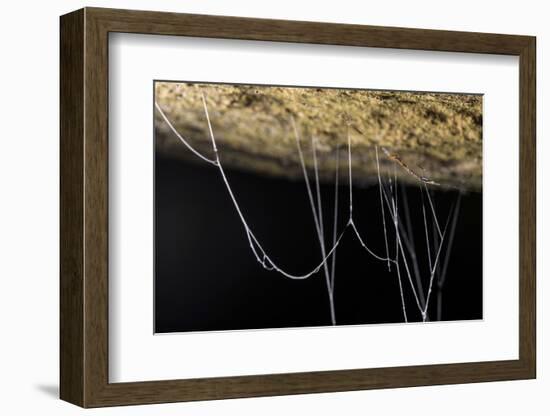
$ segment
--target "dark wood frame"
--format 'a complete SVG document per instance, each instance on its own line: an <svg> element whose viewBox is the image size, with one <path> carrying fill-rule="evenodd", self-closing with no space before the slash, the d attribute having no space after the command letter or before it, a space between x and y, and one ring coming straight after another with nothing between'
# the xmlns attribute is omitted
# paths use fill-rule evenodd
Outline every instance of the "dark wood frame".
<svg viewBox="0 0 550 416"><path fill-rule="evenodd" d="M61 38L60 52L61 76L60 109L61 148L60 337L60 395L63 400L85 407L92 407L291 394L341 391L536 378L535 282L536 183L535 173L536 39L528 36L443 31L198 15L91 8L85 8L63 16L60 20ZM109 383L108 376L108 65L108 32L118 32L359 46L510 55L519 56L520 74L519 131L520 181L519 354L518 360L331 371L128 383Z"/></svg>

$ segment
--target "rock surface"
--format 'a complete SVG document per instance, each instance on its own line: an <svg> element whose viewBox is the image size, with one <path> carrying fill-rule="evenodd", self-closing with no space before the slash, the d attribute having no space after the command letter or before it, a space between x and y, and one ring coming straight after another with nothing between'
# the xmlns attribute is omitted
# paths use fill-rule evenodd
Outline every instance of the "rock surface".
<svg viewBox="0 0 550 416"><path fill-rule="evenodd" d="M482 184L482 95L338 89L272 87L155 82L156 101L176 129L190 144L207 157L214 157L202 100L204 92L213 129L223 166L294 179L303 179L292 118L297 126L307 169L313 173L312 143L314 139L320 177L325 181L334 181L337 152L340 157L340 176L347 177L348 149L348 133L351 144L351 154L354 183L366 185L377 181L375 149L378 149L381 174L386 175L397 175L401 180L419 184L421 178L434 182L442 189L453 188L480 192ZM156 149L163 154L200 163L205 163L189 151L177 138L160 115L159 111L155 110Z"/></svg>

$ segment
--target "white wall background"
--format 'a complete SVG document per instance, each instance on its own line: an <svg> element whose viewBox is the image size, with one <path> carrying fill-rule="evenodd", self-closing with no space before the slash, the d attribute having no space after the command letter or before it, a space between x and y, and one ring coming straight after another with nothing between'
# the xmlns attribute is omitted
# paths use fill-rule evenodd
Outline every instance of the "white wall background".
<svg viewBox="0 0 550 416"><path fill-rule="evenodd" d="M39 413L61 415L80 414L81 409L58 400L58 201L59 183L58 136L59 38L58 16L83 6L96 6L303 20L536 35L538 43L538 255L538 307L539 355L537 380L330 394L324 394L181 404L172 404L86 411L90 414L117 415L152 414L204 415L309 414L321 415L348 414L389 414L456 415L488 413L502 415L546 415L550 409L550 362L544 352L550 329L543 327L550 311L542 303L550 298L550 285L545 284L544 242L550 237L550 230L542 215L550 202L543 190L549 170L543 168L543 163L550 163L550 147L544 140L543 121L545 113L544 103L550 101L545 62L550 53L550 29L544 2L532 0L518 2L465 0L445 4L440 1L387 1L372 3L343 0L335 2L300 2L289 0L262 2L235 0L223 2L208 0L168 0L80 1L54 0L47 2L20 1L4 3L0 15L0 83L0 188L2 195L0 202L0 318L1 331L0 352L0 413L10 415Z"/></svg>

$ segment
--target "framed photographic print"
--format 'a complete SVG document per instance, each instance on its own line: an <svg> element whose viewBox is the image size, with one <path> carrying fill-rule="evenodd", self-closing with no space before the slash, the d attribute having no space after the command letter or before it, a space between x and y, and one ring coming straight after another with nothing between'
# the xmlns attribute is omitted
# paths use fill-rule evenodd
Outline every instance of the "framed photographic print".
<svg viewBox="0 0 550 416"><path fill-rule="evenodd" d="M88 8L61 17L61 399L89 407L477 382L534 378L536 373L535 277L535 37Z"/></svg>

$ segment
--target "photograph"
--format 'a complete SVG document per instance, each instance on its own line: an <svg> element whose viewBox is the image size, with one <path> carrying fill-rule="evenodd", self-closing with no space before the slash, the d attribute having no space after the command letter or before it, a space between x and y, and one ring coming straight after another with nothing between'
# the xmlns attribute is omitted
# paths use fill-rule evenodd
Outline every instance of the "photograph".
<svg viewBox="0 0 550 416"><path fill-rule="evenodd" d="M262 416L467 415L534 416L549 415L550 359L544 359L544 340L550 345L550 287L543 277L550 274L550 222L543 219L550 210L550 145L542 133L541 101L549 108L550 27L544 2L529 0L514 3L467 1L445 8L438 0L381 2L213 1L53 1L47 2L4 2L2 26L3 88L0 227L2 292L1 392L0 415L88 416Z"/></svg>
<svg viewBox="0 0 550 416"><path fill-rule="evenodd" d="M173 80L154 80L154 132L154 333L249 330L359 325L445 322L483 319L483 223L482 218L483 94L468 92L406 91L295 86L232 84Z"/></svg>

